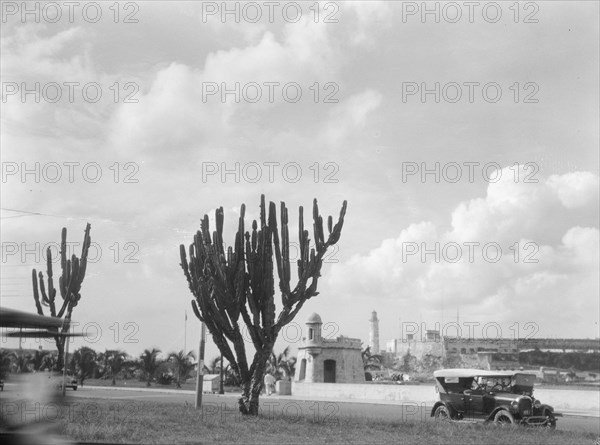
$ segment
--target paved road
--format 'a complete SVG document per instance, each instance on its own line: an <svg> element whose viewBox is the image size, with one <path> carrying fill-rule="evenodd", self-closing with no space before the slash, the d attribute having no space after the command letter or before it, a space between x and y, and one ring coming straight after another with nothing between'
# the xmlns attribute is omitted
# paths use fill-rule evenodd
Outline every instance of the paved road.
<svg viewBox="0 0 600 445"><path fill-rule="evenodd" d="M298 416L312 416L316 422L329 422L343 417L395 421L433 421L429 415L431 407L423 403L406 403L402 404L398 402L372 403L361 401L342 401L330 402L326 401L304 400L298 397L280 396L261 396L261 410L268 415L283 415L292 419ZM194 404L195 397L192 391L148 389L84 387L75 391L67 390L72 401L78 398L98 398L122 401L124 412L128 409L135 409L135 404L127 405L127 401L140 400L158 402ZM222 418L224 420L239 416L236 406L237 395L232 394L222 395L204 394L203 399L203 415ZM585 431L600 435L600 422L597 416L568 415L558 419L558 430ZM5 393L2 398L9 395Z"/></svg>

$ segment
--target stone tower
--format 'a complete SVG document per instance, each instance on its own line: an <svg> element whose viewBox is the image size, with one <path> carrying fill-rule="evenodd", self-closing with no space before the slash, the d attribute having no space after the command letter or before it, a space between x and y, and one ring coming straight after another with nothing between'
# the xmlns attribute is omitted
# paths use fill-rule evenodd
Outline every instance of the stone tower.
<svg viewBox="0 0 600 445"><path fill-rule="evenodd" d="M380 354L379 337L379 321L377 317L377 312L373 310L370 320L370 324L369 345L371 354Z"/></svg>
<svg viewBox="0 0 600 445"><path fill-rule="evenodd" d="M307 320L306 323L308 334L306 340L307 344L311 346L320 346L322 340L321 331L322 321L320 316L316 313L312 313Z"/></svg>
<svg viewBox="0 0 600 445"><path fill-rule="evenodd" d="M336 383L363 383L365 379L364 365L361 353L362 340L338 335L335 339L322 337L322 320L318 314L312 313L306 321L307 334L302 343L298 348L297 365L294 379L295 383L311 384Z"/></svg>

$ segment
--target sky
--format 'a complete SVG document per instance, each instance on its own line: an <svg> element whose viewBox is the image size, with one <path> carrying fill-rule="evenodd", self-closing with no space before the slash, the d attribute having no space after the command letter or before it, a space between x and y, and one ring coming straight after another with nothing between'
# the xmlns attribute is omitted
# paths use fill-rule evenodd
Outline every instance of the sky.
<svg viewBox="0 0 600 445"><path fill-rule="evenodd" d="M310 209L316 197L322 214L337 216L344 200L349 204L341 239L325 259L317 297L309 300L275 346L298 348L309 314L320 313L326 339L342 335L359 338L368 345L370 312L378 312L381 350L390 339L438 328L446 335L498 338L597 338L599 334L599 6L597 2L477 2L319 2L119 2L38 4L25 12L20 2L2 2L1 231L2 251L1 306L35 312L31 284L31 269L45 270L46 247L56 254L62 226L67 228L70 253L80 254L86 221L91 224L92 247L80 303L74 310L75 329L88 335L73 342L100 350L121 348L134 356L153 346L165 352L197 349L200 327L189 306L192 297L179 264L179 244L189 245L205 213L214 227L214 209L224 207L226 243L232 246L241 204L246 204L246 225L258 217L260 197L289 206L290 234L297 234L298 206ZM218 355L215 345L208 341L206 358ZM4 348L14 346L16 340L1 339ZM40 346L30 339L23 346Z"/></svg>

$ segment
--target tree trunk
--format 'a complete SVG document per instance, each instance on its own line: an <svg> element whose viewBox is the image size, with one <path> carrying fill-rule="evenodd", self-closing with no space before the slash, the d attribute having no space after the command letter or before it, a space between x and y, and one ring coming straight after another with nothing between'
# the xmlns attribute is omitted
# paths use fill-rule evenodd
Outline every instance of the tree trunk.
<svg viewBox="0 0 600 445"><path fill-rule="evenodd" d="M268 359L272 351L272 345L271 347L260 352L255 355L253 366L254 366L254 371L248 381L242 381L242 396L238 401L240 412L246 415L253 415L257 416L259 413L259 397L264 384L264 378L267 365Z"/></svg>

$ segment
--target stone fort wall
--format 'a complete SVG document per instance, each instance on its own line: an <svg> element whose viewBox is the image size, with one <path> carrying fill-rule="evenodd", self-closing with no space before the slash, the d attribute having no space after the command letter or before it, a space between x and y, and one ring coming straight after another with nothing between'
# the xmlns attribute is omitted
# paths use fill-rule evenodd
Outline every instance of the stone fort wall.
<svg viewBox="0 0 600 445"><path fill-rule="evenodd" d="M298 350L298 359L296 367L296 380L306 382L323 383L325 378L325 360L335 360L335 378L336 383L361 383L365 382L364 370L361 353L360 349L348 349L335 344L329 344L324 343L320 353L316 355L312 355L305 349ZM303 360L305 360L305 373L302 375Z"/></svg>

